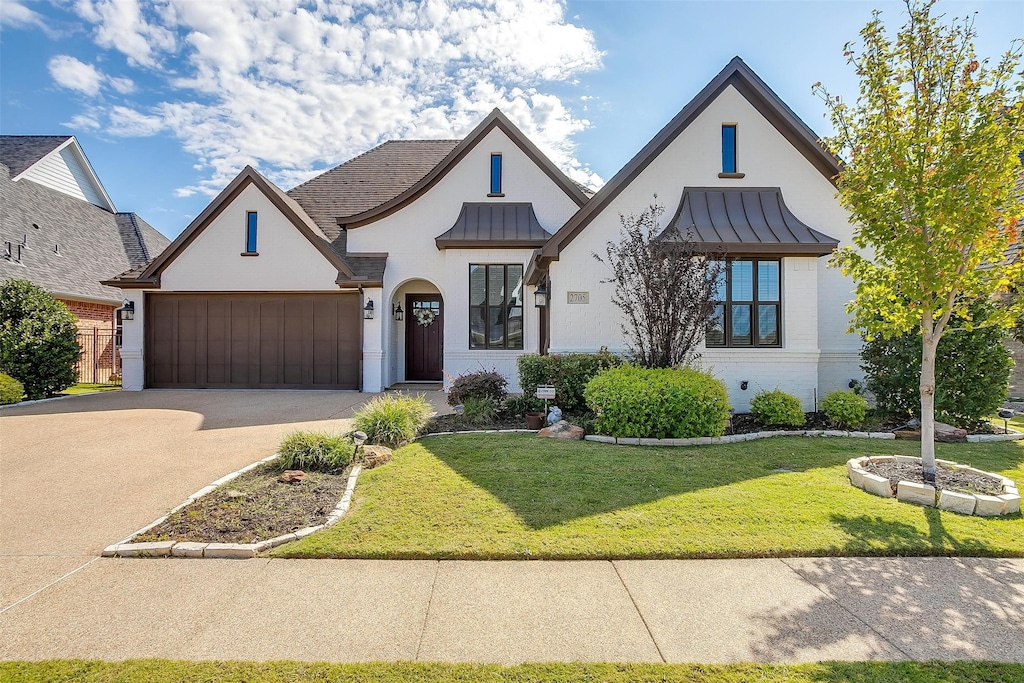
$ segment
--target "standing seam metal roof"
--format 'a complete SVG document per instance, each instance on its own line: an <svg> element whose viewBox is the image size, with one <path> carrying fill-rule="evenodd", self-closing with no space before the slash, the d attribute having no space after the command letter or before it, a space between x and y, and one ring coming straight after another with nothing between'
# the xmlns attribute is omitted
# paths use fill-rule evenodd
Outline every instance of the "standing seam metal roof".
<svg viewBox="0 0 1024 683"><path fill-rule="evenodd" d="M531 203L474 203L466 202L452 228L435 239L438 249L450 247L486 247L501 246L534 247L543 245L552 235L544 230L536 216Z"/></svg>

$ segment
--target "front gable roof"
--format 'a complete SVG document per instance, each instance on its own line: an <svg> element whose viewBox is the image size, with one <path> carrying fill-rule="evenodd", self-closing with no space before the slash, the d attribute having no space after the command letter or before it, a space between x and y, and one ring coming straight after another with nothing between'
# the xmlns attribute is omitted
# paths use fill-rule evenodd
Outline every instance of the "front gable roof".
<svg viewBox="0 0 1024 683"><path fill-rule="evenodd" d="M77 140L74 136L4 135L0 137L0 162L9 168L11 181L18 181L23 178L35 181L59 191L65 191L58 185L53 185L47 181L51 177L41 170L54 155L62 155L66 150L70 155L72 161L59 160L58 163L71 165L62 172L70 172L74 183L81 187L82 194L86 197L92 197L89 201L111 212L116 212L115 206Z"/></svg>
<svg viewBox="0 0 1024 683"><path fill-rule="evenodd" d="M360 227L385 217L408 205L435 185L483 140L490 131L496 128L501 130L579 206L584 206L589 198L579 185L573 182L549 160L499 109L495 108L467 137L460 142L435 166L412 186L376 207L353 215L336 217L337 224L347 229Z"/></svg>
<svg viewBox="0 0 1024 683"><path fill-rule="evenodd" d="M552 237L539 254L541 269L531 269L535 281L546 263L557 259L561 251L588 225L727 88L732 86L753 106L820 172L833 183L840 170L840 163L820 145L814 132L737 56L713 79L636 155L605 185Z"/></svg>
<svg viewBox="0 0 1024 683"><path fill-rule="evenodd" d="M289 221L338 271L338 286L354 286L373 281L368 275L357 274L339 253L332 248L330 240L296 201L250 166L246 167L169 246L143 269L137 268L122 274L111 280L109 284L122 287L147 288L159 288L160 274L172 262L206 229L243 190L252 185L259 189Z"/></svg>

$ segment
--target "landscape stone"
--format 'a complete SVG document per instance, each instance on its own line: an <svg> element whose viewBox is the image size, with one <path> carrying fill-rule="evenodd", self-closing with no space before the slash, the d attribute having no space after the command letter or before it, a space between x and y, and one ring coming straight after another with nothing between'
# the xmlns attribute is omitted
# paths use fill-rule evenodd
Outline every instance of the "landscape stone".
<svg viewBox="0 0 1024 683"><path fill-rule="evenodd" d="M998 516L1002 514L1007 502L999 497L979 494L975 496L977 502L974 514L978 516Z"/></svg>
<svg viewBox="0 0 1024 683"><path fill-rule="evenodd" d="M907 481L899 481L897 487L897 497L900 501L916 503L927 506L933 507L935 504L935 499L936 489L930 485Z"/></svg>
<svg viewBox="0 0 1024 683"><path fill-rule="evenodd" d="M538 437L545 438L552 438L568 440L579 440L583 439L584 433L584 429L576 425L573 425L564 420L562 420L540 430L537 434Z"/></svg>
<svg viewBox="0 0 1024 683"><path fill-rule="evenodd" d="M947 490L943 490L939 492L938 508L940 509L959 513L971 516L974 512L976 500L974 495Z"/></svg>
<svg viewBox="0 0 1024 683"><path fill-rule="evenodd" d="M166 556L170 554L172 548L176 543L172 541L166 541L162 542L131 543L118 545L117 554L122 557L151 557Z"/></svg>
<svg viewBox="0 0 1024 683"><path fill-rule="evenodd" d="M392 449L381 445L364 445L361 450L361 460L363 464L368 470L390 462L392 458Z"/></svg>
<svg viewBox="0 0 1024 683"><path fill-rule="evenodd" d="M208 558L235 559L249 559L255 557L257 552L256 544L214 543L209 543L203 551L203 557Z"/></svg>
<svg viewBox="0 0 1024 683"><path fill-rule="evenodd" d="M171 549L171 555L174 557L193 557L198 558L203 556L203 552L209 543L187 542L178 542Z"/></svg>
<svg viewBox="0 0 1024 683"><path fill-rule="evenodd" d="M1002 514L1007 515L1014 514L1020 511L1021 507L1021 496L1016 493L1005 493L997 497L1004 502L1004 506Z"/></svg>
<svg viewBox="0 0 1024 683"><path fill-rule="evenodd" d="M283 483L298 484L305 480L307 475L303 470L286 470L279 475L278 480Z"/></svg>
<svg viewBox="0 0 1024 683"><path fill-rule="evenodd" d="M888 479L871 473L865 472L863 476L864 490L878 496L891 498L894 495Z"/></svg>
<svg viewBox="0 0 1024 683"><path fill-rule="evenodd" d="M865 473L864 470L855 467L849 470L849 478L853 486L863 489L864 487L864 477Z"/></svg>
<svg viewBox="0 0 1024 683"><path fill-rule="evenodd" d="M950 443L959 443L966 442L967 431L963 429L954 427L945 423L935 422L935 434L934 438L935 442Z"/></svg>

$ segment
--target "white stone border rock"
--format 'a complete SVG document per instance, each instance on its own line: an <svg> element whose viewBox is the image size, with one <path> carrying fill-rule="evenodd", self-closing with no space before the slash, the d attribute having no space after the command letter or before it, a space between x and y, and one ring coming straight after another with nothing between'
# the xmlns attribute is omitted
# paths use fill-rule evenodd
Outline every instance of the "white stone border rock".
<svg viewBox="0 0 1024 683"><path fill-rule="evenodd" d="M160 542L130 543L131 539L146 532L164 522L169 516L215 490L220 486L261 465L276 459L279 454L275 454L228 474L189 496L184 502L153 522L129 535L120 541L105 548L102 552L102 557L151 557L168 556L194 558L249 559L261 552L304 537L336 523L349 508L358 476L362 469L361 465L355 465L351 471L342 498L323 524L304 528L284 535L252 544L183 542L170 541Z"/></svg>
<svg viewBox="0 0 1024 683"><path fill-rule="evenodd" d="M1021 497L1014 481L997 474L983 471L964 465L936 458L936 465L950 469L966 471L1000 480L1002 484L1002 494L996 496L941 490L937 491L933 486L909 481L899 481L894 495L888 479L866 471L863 466L871 462L893 462L920 466L922 458L913 456L890 455L886 456L861 456L847 461L847 473L852 485L874 495L891 498L968 515L985 516L1002 516L1020 512Z"/></svg>
<svg viewBox="0 0 1024 683"><path fill-rule="evenodd" d="M714 437L706 437L677 439L625 438L597 435L585 435L584 440L602 443L625 445L679 447L726 444L777 437L790 436L817 437L848 437L893 440L897 437L891 432L874 432L827 430L785 430L781 431L764 431Z"/></svg>

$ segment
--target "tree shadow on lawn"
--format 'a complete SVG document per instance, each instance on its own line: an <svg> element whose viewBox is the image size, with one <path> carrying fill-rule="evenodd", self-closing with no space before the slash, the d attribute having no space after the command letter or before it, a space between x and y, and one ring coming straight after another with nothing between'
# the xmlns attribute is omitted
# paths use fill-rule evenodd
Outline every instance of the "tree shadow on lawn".
<svg viewBox="0 0 1024 683"><path fill-rule="evenodd" d="M456 472L501 501L534 531L568 521L640 505L680 494L717 488L755 479L765 479L761 494L779 497L772 505L785 500L786 473L841 466L852 457L868 454L914 454L919 447L917 443L844 438L840 439L781 437L734 444L685 448L635 447L583 442L550 440L516 435L490 435L436 436L418 443ZM938 445L938 457L955 459L1003 470L1016 468L1024 459L1024 450L1014 443ZM720 500L723 506L751 505L751 501L725 496ZM849 486L844 469L833 478L836 486Z"/></svg>

